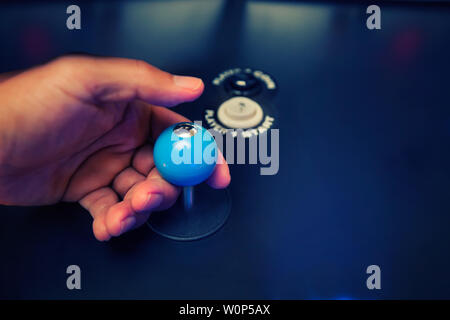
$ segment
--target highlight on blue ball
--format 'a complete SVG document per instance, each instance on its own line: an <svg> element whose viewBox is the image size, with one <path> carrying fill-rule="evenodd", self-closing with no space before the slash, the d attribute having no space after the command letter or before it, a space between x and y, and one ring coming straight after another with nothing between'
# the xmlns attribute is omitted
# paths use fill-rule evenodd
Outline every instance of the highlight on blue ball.
<svg viewBox="0 0 450 320"><path fill-rule="evenodd" d="M212 173L216 165L218 153L217 146L214 138L209 131L196 123L188 122L183 122L171 126L164 130L155 142L154 149L154 161L157 169L164 179L173 184L179 186L194 186L206 180Z"/></svg>

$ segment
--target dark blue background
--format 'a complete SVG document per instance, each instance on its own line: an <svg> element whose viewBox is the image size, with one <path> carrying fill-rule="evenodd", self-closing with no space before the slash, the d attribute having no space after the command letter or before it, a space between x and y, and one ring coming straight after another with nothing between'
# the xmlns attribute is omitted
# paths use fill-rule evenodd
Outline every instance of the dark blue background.
<svg viewBox="0 0 450 320"><path fill-rule="evenodd" d="M280 172L274 176L260 176L258 167L233 166L231 187L233 206L229 221L218 233L202 241L181 243L163 239L145 227L108 243L97 242L92 235L90 215L75 203L35 208L0 207L0 298L87 298L232 299L450 298L450 187L450 88L450 6L378 2L382 10L382 30L368 31L365 26L367 4L321 2L131 1L79 2L82 12L82 31L66 30L66 7L73 2L9 3L0 5L0 72L29 67L61 54L75 51L143 59L170 72L201 76L207 84L206 95L215 74L231 67L250 67L267 71L277 80L279 87L276 103L280 133ZM66 287L66 266L78 264L82 271L82 291L69 291ZM365 269L372 264L380 265L382 290L367 290ZM180 112L196 119L204 107L201 101L176 108Z"/></svg>

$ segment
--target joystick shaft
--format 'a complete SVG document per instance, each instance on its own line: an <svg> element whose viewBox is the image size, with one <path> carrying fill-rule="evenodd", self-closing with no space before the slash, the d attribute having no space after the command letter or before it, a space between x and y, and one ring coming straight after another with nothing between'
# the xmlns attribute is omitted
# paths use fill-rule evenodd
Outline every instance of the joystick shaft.
<svg viewBox="0 0 450 320"><path fill-rule="evenodd" d="M191 209L192 209L194 200L194 187L192 186L187 186L183 188L183 192L184 208L187 212L188 211Z"/></svg>

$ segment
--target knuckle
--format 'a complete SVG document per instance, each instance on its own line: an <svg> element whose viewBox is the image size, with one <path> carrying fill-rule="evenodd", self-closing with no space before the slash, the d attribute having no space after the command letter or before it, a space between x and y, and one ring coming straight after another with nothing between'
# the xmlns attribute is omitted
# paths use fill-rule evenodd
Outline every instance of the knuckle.
<svg viewBox="0 0 450 320"><path fill-rule="evenodd" d="M152 67L146 62L144 60L136 59L134 61L134 65L136 72L136 74L139 78L147 76L151 71Z"/></svg>
<svg viewBox="0 0 450 320"><path fill-rule="evenodd" d="M52 66L54 67L56 72L60 75L67 78L73 78L79 75L84 69L85 63L85 59L81 57L70 55L66 56L63 56L56 59L52 62Z"/></svg>
<svg viewBox="0 0 450 320"><path fill-rule="evenodd" d="M134 61L135 67L137 71L136 71L138 75L147 79L155 81L156 77L159 83L163 81L168 83L172 83L173 81L173 75L169 73L159 69L143 60L135 59Z"/></svg>

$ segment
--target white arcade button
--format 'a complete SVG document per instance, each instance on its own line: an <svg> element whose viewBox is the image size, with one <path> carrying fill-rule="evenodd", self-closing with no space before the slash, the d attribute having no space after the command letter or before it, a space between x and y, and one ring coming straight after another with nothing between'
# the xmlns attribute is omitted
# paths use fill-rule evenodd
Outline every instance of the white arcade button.
<svg viewBox="0 0 450 320"><path fill-rule="evenodd" d="M217 117L224 125L230 128L240 128L245 129L249 128L254 127L262 121L263 117L263 111L260 105L256 102L248 98L239 96L240 97L234 97L222 103L218 109Z"/></svg>

